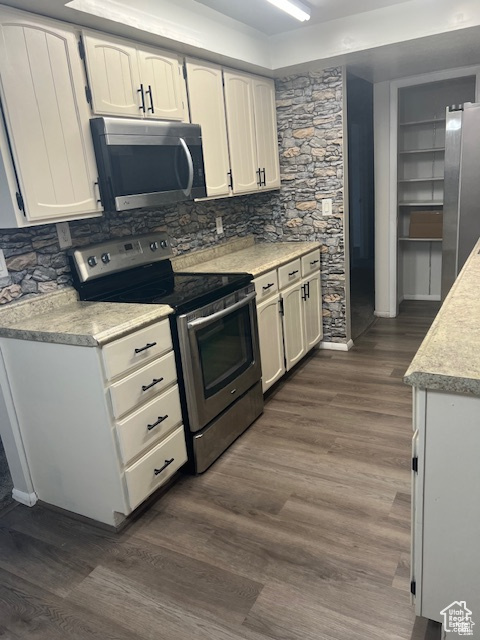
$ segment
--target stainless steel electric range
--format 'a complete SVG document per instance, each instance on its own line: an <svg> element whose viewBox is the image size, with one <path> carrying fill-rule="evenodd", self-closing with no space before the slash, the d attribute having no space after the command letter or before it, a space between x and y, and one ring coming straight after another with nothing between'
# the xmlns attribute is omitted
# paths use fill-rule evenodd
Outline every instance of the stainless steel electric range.
<svg viewBox="0 0 480 640"><path fill-rule="evenodd" d="M175 310L170 319L180 385L183 414L191 469L196 473L204 472L219 456L263 411L263 401L255 297L255 290L249 274L205 274L173 272L171 260L172 253L166 233L155 232L147 235L125 238L71 250L69 257L75 286L81 300L109 302L167 304Z"/></svg>

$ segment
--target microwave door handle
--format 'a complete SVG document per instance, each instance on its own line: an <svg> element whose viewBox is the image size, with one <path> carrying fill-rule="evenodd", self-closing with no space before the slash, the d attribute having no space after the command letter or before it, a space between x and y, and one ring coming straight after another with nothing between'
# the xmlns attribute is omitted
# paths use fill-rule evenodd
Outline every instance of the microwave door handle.
<svg viewBox="0 0 480 640"><path fill-rule="evenodd" d="M188 181L187 188L182 190L185 196L190 196L192 189L194 177L194 172L193 159L189 148L184 139L181 136L179 139L181 145L184 150L187 161L189 172L189 177Z"/></svg>
<svg viewBox="0 0 480 640"><path fill-rule="evenodd" d="M256 297L256 293L252 292L246 296L240 301L220 311L214 313L208 316L200 318L190 321L187 325L188 329L196 329L200 328L220 319L241 308L251 303Z"/></svg>

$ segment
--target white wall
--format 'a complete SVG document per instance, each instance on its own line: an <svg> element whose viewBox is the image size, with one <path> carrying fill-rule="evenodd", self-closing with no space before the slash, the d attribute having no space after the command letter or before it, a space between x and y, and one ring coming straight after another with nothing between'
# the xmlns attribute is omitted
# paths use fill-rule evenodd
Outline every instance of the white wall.
<svg viewBox="0 0 480 640"><path fill-rule="evenodd" d="M132 2L121 0L73 0L65 5L76 12L70 12L70 20L81 20L81 11L105 20L158 36L164 41L165 47L174 42L176 50L186 47L186 52L194 51L198 56L202 54L214 59L218 56L244 62L267 69L273 68L268 38L260 32L244 24L223 15L193 0L136 0ZM96 28L109 30L100 20Z"/></svg>
<svg viewBox="0 0 480 640"><path fill-rule="evenodd" d="M394 289L396 280L391 277L392 269L396 274L396 254L393 250L396 242L396 230L391 224L392 220L391 213L391 170L390 140L391 126L390 91L390 81L374 84L374 148L375 170L375 314L381 317L394 317L396 313L396 289Z"/></svg>
<svg viewBox="0 0 480 640"><path fill-rule="evenodd" d="M476 0L468 0L453 2L449 0L412 0L374 11L357 14L349 17L311 26L287 33L270 37L271 54L276 69L305 63L309 61L333 59L359 51L480 25L480 2Z"/></svg>

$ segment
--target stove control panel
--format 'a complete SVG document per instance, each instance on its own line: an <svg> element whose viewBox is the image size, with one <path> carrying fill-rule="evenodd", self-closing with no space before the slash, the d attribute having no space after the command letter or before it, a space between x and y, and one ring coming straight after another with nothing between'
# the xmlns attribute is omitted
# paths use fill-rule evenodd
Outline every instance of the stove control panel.
<svg viewBox="0 0 480 640"><path fill-rule="evenodd" d="M172 254L167 234L163 232L153 232L147 235L122 238L107 242L71 250L69 254L80 281L84 282L97 278L170 258Z"/></svg>

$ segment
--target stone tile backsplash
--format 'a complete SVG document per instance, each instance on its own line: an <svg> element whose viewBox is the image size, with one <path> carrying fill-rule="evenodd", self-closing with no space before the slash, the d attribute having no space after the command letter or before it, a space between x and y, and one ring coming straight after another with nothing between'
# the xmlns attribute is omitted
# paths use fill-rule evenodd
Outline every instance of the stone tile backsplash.
<svg viewBox="0 0 480 640"><path fill-rule="evenodd" d="M176 255L217 244L236 236L252 234L260 241L319 241L322 245L322 280L323 292L324 340L342 342L346 341L344 219L343 202L344 184L342 68L336 68L279 79L276 83L282 189L278 191L198 203L184 203L155 210L139 210L119 213L107 212L102 217L69 223L74 246L94 243L117 237L146 233L155 229L166 230L170 236L173 250ZM59 249L55 224L19 230L0 230L0 246L4 251L10 276L0 279L0 304L6 304L15 300L52 291L72 284L65 251ZM325 197L333 200L332 214L323 215L321 202ZM218 214L223 217L224 235L216 235L215 218Z"/></svg>

